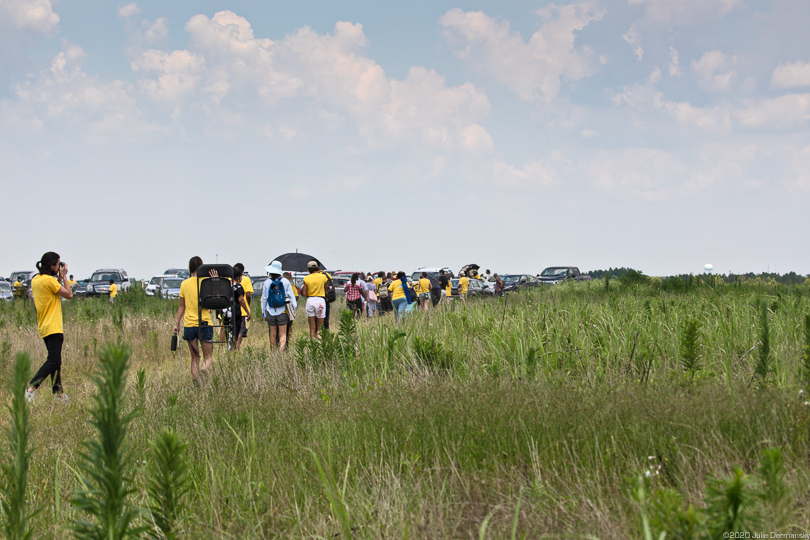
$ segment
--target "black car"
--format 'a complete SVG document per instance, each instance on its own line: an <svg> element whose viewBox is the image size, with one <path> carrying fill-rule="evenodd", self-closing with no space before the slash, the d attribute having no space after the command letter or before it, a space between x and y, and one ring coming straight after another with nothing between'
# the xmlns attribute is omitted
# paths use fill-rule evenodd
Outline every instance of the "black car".
<svg viewBox="0 0 810 540"><path fill-rule="evenodd" d="M527 274L519 275L521 274L513 274L509 275L504 275L500 277L504 284L503 289L504 293L512 292L524 287L537 287L539 283L535 277Z"/></svg>

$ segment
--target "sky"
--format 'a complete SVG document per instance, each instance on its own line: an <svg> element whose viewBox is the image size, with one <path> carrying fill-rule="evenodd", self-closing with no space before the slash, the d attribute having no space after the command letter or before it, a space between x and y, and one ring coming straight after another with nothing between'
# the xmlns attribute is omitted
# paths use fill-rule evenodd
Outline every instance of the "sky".
<svg viewBox="0 0 810 540"><path fill-rule="evenodd" d="M144 280L199 254L205 262L243 263L250 274L260 274L276 255L296 250L316 256L330 269L411 271L423 266L459 267L472 262L501 273L538 273L546 266L575 265L583 271L630 266L652 276L702 272L706 263L721 272L810 272L806 217L810 195L810 1L793 0L597 0L584 2L416 0L408 3L371 0L112 2L108 1L0 0L0 176L6 199L0 218L4 234L0 275L31 268L45 251L57 251L78 279L100 268L122 268Z"/></svg>

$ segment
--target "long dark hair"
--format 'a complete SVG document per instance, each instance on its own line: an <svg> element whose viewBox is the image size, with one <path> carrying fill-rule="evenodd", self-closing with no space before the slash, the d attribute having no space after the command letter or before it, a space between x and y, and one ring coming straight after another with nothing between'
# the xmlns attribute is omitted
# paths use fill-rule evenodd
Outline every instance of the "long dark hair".
<svg viewBox="0 0 810 540"><path fill-rule="evenodd" d="M189 261L189 272L191 273L195 273L199 266L202 266L203 262L201 258L198 256L193 256Z"/></svg>
<svg viewBox="0 0 810 540"><path fill-rule="evenodd" d="M56 272L52 270L52 266L56 264L59 261L60 257L57 253L53 252L47 252L42 256L41 260L36 263L36 267L38 271L41 275L48 275L55 276Z"/></svg>
<svg viewBox="0 0 810 540"><path fill-rule="evenodd" d="M359 274L358 273L354 273L351 277L351 284L355 286L359 276Z"/></svg>

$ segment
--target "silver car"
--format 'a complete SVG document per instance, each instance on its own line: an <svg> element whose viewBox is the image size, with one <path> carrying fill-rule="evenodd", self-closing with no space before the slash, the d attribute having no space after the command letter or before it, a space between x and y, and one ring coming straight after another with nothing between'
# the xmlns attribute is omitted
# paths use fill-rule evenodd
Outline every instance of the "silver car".
<svg viewBox="0 0 810 540"><path fill-rule="evenodd" d="M175 277L164 277L161 283L160 290L161 297L165 299L178 299L180 294L180 289L181 285L184 280L183 278Z"/></svg>
<svg viewBox="0 0 810 540"><path fill-rule="evenodd" d="M13 293L12 289L11 284L5 281L0 281L0 301L13 301Z"/></svg>

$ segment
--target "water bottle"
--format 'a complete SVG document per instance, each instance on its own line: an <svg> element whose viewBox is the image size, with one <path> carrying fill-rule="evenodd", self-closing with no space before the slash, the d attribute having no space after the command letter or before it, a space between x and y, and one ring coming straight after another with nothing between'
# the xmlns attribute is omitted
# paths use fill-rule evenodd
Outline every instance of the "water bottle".
<svg viewBox="0 0 810 540"><path fill-rule="evenodd" d="M177 350L178 335L173 335L171 339L171 351L173 352Z"/></svg>

